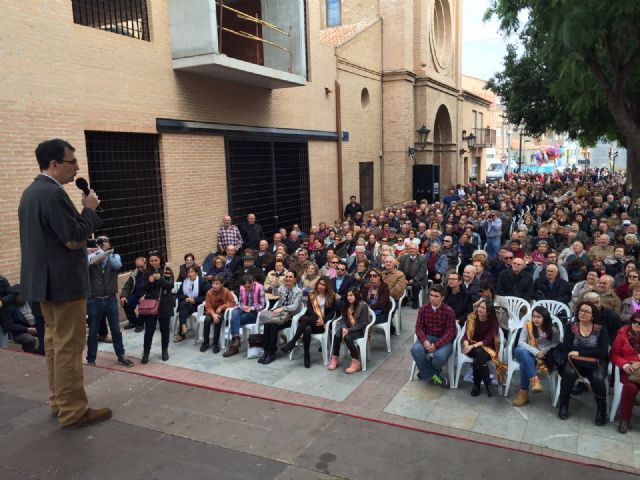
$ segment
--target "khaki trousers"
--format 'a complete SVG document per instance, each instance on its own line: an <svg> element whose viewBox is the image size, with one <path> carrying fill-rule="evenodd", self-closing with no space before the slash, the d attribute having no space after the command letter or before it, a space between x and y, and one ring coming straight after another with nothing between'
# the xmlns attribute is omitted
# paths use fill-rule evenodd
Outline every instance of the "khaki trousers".
<svg viewBox="0 0 640 480"><path fill-rule="evenodd" d="M61 426L66 426L73 423L83 416L87 408L87 398L84 388L82 357L86 336L86 315L87 309L86 298L62 302L41 302L41 308L45 321L45 353L48 371L49 389L50 389L49 402L53 411L58 411L58 421Z"/></svg>

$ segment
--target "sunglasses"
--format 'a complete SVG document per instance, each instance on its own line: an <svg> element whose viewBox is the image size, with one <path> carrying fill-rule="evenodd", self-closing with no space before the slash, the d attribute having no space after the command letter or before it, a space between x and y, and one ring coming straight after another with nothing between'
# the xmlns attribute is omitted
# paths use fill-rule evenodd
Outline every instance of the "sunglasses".
<svg viewBox="0 0 640 480"><path fill-rule="evenodd" d="M640 320L632 320L631 323L633 325L640 326Z"/></svg>
<svg viewBox="0 0 640 480"><path fill-rule="evenodd" d="M379 277L379 275L377 274L371 274L368 276L372 278L375 277Z"/></svg>
<svg viewBox="0 0 640 480"><path fill-rule="evenodd" d="M341 271L342 272L346 271L346 268L338 268L337 271Z"/></svg>

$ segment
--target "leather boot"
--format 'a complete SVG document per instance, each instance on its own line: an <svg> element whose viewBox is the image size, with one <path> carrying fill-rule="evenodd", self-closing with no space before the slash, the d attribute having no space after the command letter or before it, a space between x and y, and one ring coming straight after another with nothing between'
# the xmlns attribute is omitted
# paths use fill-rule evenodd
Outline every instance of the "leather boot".
<svg viewBox="0 0 640 480"><path fill-rule="evenodd" d="M304 353L304 364L305 368L310 368L311 363L310 360L310 352L307 350L305 350Z"/></svg>
<svg viewBox="0 0 640 480"><path fill-rule="evenodd" d="M493 384L490 373L488 365L485 364L479 368L488 397L493 397L494 395Z"/></svg>
<svg viewBox="0 0 640 480"><path fill-rule="evenodd" d="M169 360L169 356L168 351L169 350L166 349L162 350L162 361L167 361Z"/></svg>
<svg viewBox="0 0 640 480"><path fill-rule="evenodd" d="M626 434L628 432L630 424L629 420L624 420L620 419L619 422L618 428L618 432L622 434Z"/></svg>
<svg viewBox="0 0 640 480"><path fill-rule="evenodd" d="M568 411L569 403L569 396L565 396L561 395L559 399L559 404L558 417L562 420L566 420L569 416L569 409Z"/></svg>
<svg viewBox="0 0 640 480"><path fill-rule="evenodd" d="M148 350L144 350L143 355L141 361L142 364L147 364L149 360L149 355L150 351Z"/></svg>
<svg viewBox="0 0 640 480"><path fill-rule="evenodd" d="M596 398L597 408L596 415L594 420L595 426L601 426L606 425L607 421L606 406L606 399Z"/></svg>
<svg viewBox="0 0 640 480"><path fill-rule="evenodd" d="M268 356L269 353L268 350L264 349L262 356L258 359L258 363L262 363L261 364L265 361Z"/></svg>
<svg viewBox="0 0 640 480"><path fill-rule="evenodd" d="M209 343L207 342L203 342L200 348L200 352L205 352L207 351L209 347Z"/></svg>
<svg viewBox="0 0 640 480"><path fill-rule="evenodd" d="M517 407L521 407L525 405L530 402L529 401L528 390L521 390L523 389L519 390L515 398L512 403L513 406Z"/></svg>
<svg viewBox="0 0 640 480"><path fill-rule="evenodd" d="M303 337L304 360L304 364L305 368L310 368L310 348L311 336L310 331L308 335L307 335L305 331L305 335Z"/></svg>
<svg viewBox="0 0 640 480"><path fill-rule="evenodd" d="M357 372L361 370L361 362L359 359L355 359L351 358L351 363L349 367L344 370L348 374L352 374Z"/></svg>
<svg viewBox="0 0 640 480"><path fill-rule="evenodd" d="M295 346L295 341L291 341L285 344L281 347L281 351L286 354L289 355L294 348Z"/></svg>
<svg viewBox="0 0 640 480"><path fill-rule="evenodd" d="M239 353L240 345L240 336L234 336L227 350L223 353L223 357L229 357L235 355Z"/></svg>
<svg viewBox="0 0 640 480"><path fill-rule="evenodd" d="M336 355L332 355L331 359L328 366L328 370L335 370L338 366L338 361L339 357Z"/></svg>
<svg viewBox="0 0 640 480"><path fill-rule="evenodd" d="M477 367L474 364L473 369L473 386L470 393L474 398L480 394L480 387L481 381L480 374Z"/></svg>

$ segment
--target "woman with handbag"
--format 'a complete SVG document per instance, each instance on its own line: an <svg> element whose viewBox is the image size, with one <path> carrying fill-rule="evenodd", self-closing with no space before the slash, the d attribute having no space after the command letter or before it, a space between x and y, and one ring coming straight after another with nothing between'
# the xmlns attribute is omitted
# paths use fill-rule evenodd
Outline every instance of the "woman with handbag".
<svg viewBox="0 0 640 480"><path fill-rule="evenodd" d="M320 277L316 285L316 290L310 293L307 308L305 313L300 319L295 333L290 341L281 348L284 353L288 354L292 351L300 337L303 336L304 358L304 364L305 368L310 368L310 349L311 335L322 333L326 330L326 323L334 318L336 311L335 293L333 289L332 282L326 277Z"/></svg>
<svg viewBox="0 0 640 480"><path fill-rule="evenodd" d="M488 397L492 397L494 393L488 363L492 361L496 369L498 384L504 384L505 379L506 367L499 359L498 353L499 347L498 329L499 325L495 308L485 300L477 302L476 310L468 315L465 325L465 333L462 341L463 353L473 359L473 386L471 390L471 396L478 396L480 392L480 384L484 382Z"/></svg>
<svg viewBox="0 0 640 480"><path fill-rule="evenodd" d="M561 347L566 357L565 363L560 371L561 379L561 386L558 417L565 421L569 415L569 400L575 381L585 376L589 381L590 388L594 395L597 406L597 410L594 423L598 426L606 425L606 393L605 382L607 378L606 366L608 359L609 337L606 327L599 324L599 310L590 302L580 302L577 307L575 321L565 325L563 342Z"/></svg>
<svg viewBox="0 0 640 480"><path fill-rule="evenodd" d="M157 323L160 325L162 352L162 361L169 360L168 348L170 333L170 318L173 314L175 303L175 297L173 293L174 281L174 276L171 268L166 265L162 256L158 251L150 251L145 273L143 286L144 296L138 304L139 316L143 319L145 326L143 354L141 364L148 363L151 346Z"/></svg>
<svg viewBox="0 0 640 480"><path fill-rule="evenodd" d="M628 431L635 399L640 389L640 312L635 312L630 319L630 325L623 326L619 331L613 343L610 353L611 360L620 370L620 380L623 385L619 408L619 417L618 432L624 435Z"/></svg>
<svg viewBox="0 0 640 480"><path fill-rule="evenodd" d="M529 403L529 389L534 393L542 393L543 389L538 376L538 371L548 372L546 357L559 343L559 330L553 323L551 316L547 309L541 306L537 306L532 310L531 320L527 322L520 332L519 340L514 352L515 357L520 365L520 389L512 403L517 408Z"/></svg>
<svg viewBox="0 0 640 480"><path fill-rule="evenodd" d="M328 367L329 370L335 370L338 366L339 353L341 344L343 341L349 350L351 357L351 365L344 371L350 375L361 370L360 353L355 341L363 337L365 328L369 321L369 307L361 298L358 287L351 287L346 294L346 300L342 309L341 328L337 328L333 341L332 357Z"/></svg>
<svg viewBox="0 0 640 480"><path fill-rule="evenodd" d="M302 301L303 291L296 284L297 278L297 274L295 270L291 270L286 272L284 279L284 286L280 288L280 297L276 303L274 309L265 311L261 316L260 322L264 324L263 336L264 340L264 352L258 362L264 365L272 363L276 359L277 344L280 331L291 326L292 317L300 311L302 307Z"/></svg>

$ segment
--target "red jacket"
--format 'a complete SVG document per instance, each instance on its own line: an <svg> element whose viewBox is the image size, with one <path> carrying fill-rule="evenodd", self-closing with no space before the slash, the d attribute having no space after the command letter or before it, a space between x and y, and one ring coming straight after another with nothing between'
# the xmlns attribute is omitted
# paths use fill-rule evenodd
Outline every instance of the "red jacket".
<svg viewBox="0 0 640 480"><path fill-rule="evenodd" d="M627 363L640 361L640 354L633 349L628 339L628 332L632 325L625 325L619 330L610 350L610 355L611 359L617 367L621 368Z"/></svg>

